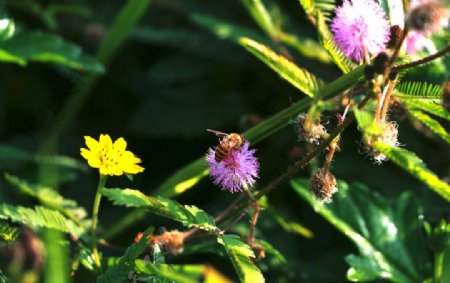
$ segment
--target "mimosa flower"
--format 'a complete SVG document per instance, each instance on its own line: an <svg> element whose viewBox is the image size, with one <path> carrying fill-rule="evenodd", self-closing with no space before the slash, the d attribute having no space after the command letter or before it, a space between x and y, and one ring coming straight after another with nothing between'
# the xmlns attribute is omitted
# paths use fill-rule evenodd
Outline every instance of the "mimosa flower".
<svg viewBox="0 0 450 283"><path fill-rule="evenodd" d="M88 161L89 166L99 169L100 175L114 175L119 176L125 174L136 174L144 171L144 168L136 164L141 163L141 159L135 157L132 152L126 150L127 143L123 138L119 138L113 143L110 136L106 134L101 134L98 141L88 136L84 137L88 149L82 147L80 150L81 155Z"/></svg>
<svg viewBox="0 0 450 283"><path fill-rule="evenodd" d="M254 179L258 178L259 164L257 159L254 155L255 149L249 150L249 142L246 141L241 148L234 150L223 159L222 161L218 162L215 159L215 149L210 148L207 154L206 158L210 171L210 176L215 184L219 186L224 190L228 190L233 193L242 191L242 188L249 188L257 181Z"/></svg>
<svg viewBox="0 0 450 283"><path fill-rule="evenodd" d="M368 55L376 55L385 49L386 45L389 40L390 34L390 28L384 11L374 0L354 0L352 1L344 0L343 4L335 10L336 15L331 24L331 28L334 39L341 50L350 59L359 62L363 60L365 56L365 51Z"/></svg>

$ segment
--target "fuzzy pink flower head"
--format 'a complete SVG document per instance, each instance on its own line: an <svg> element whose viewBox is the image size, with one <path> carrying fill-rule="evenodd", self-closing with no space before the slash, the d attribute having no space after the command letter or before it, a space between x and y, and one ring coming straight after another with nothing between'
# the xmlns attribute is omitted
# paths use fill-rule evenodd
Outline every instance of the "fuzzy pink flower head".
<svg viewBox="0 0 450 283"><path fill-rule="evenodd" d="M389 40L390 32L389 24L384 11L374 0L353 0L352 2L345 0L342 5L335 10L336 15L331 24L331 28L334 40L342 51L348 58L357 62L361 62L365 54L365 49L369 55L376 55L385 49L386 45Z"/></svg>
<svg viewBox="0 0 450 283"><path fill-rule="evenodd" d="M245 141L241 148L233 150L222 161L218 162L215 159L215 149L210 148L207 153L206 160L208 164L210 172L210 176L213 181L213 183L220 187L224 190L228 190L233 193L242 191L243 188L249 188L256 182L256 178L258 178L259 166L258 159L254 156L255 150L253 149L249 149L249 142Z"/></svg>

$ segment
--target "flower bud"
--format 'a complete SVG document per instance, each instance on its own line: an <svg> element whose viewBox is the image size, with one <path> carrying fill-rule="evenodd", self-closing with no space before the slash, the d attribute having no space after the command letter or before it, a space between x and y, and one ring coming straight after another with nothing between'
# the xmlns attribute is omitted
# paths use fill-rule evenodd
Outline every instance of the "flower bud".
<svg viewBox="0 0 450 283"><path fill-rule="evenodd" d="M373 64L373 66L375 73L382 74L384 73L387 67L388 62L389 60L389 56L384 52L380 52L375 58Z"/></svg>
<svg viewBox="0 0 450 283"><path fill-rule="evenodd" d="M327 170L320 169L312 174L310 186L316 200L321 204L326 203L330 203L332 200L332 195L338 191L336 178L332 173Z"/></svg>
<svg viewBox="0 0 450 283"><path fill-rule="evenodd" d="M390 27L390 39L388 42L387 47L391 49L396 47L399 43L401 39L403 36L403 32L402 28L398 25L394 25Z"/></svg>
<svg viewBox="0 0 450 283"><path fill-rule="evenodd" d="M450 81L446 81L442 86L443 90L442 103L447 112L450 112Z"/></svg>

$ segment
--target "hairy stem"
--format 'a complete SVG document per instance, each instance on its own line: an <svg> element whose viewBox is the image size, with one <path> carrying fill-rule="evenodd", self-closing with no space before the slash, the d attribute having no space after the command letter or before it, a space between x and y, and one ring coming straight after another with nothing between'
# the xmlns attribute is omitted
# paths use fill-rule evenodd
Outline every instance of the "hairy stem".
<svg viewBox="0 0 450 283"><path fill-rule="evenodd" d="M397 71L410 68L413 67L428 63L438 58L443 56L447 53L450 52L450 45L433 54L413 62L403 64L394 66L393 69Z"/></svg>
<svg viewBox="0 0 450 283"><path fill-rule="evenodd" d="M92 247L93 256L95 263L98 267L101 267L100 259L97 247L97 232L98 214L101 198L101 191L104 187L106 182L107 176L102 176L101 174L97 189L95 197L93 206L92 219L91 233Z"/></svg>

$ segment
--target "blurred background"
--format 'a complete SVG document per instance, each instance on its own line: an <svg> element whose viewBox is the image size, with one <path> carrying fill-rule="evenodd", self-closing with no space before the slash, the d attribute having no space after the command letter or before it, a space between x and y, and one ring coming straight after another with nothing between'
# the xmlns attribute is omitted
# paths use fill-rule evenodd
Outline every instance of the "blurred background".
<svg viewBox="0 0 450 283"><path fill-rule="evenodd" d="M286 48L294 61L328 83L339 76L341 71L327 60L272 41L254 21L241 1L173 0L153 0L144 16L112 58L84 101L80 101L80 110L58 140L57 153L82 160L78 150L84 146L84 135L95 137L107 132L113 139L124 137L128 142L129 148L143 160L144 173L135 176L132 183L125 177L109 179L108 187L132 187L150 195L163 181L185 165L204 155L209 148L217 145L218 139L205 129L210 128L225 132L242 132L305 97L236 43L236 31L272 46L279 51ZM357 252L354 245L316 213L285 184L270 194L267 201L286 220L298 223L308 230L286 232L269 212L262 212L257 233L285 255L288 261L281 264L269 258L258 262L268 282L344 282L348 266L344 259L347 254ZM34 153L59 123L58 116L64 104L84 78L83 73L52 64L32 63L25 67L3 62L0 66L0 145ZM88 54L95 54L109 26L126 1L90 1L74 0L58 1L6 0L3 7L19 27L56 33L68 41L77 44ZM361 134L354 125L343 133L340 153L336 153L332 168L336 177L349 183L361 181L390 201L406 190L415 193L424 209L425 217L431 221L445 217L450 220L450 205L402 170L388 162L378 166L358 151ZM261 166L260 178L257 185L260 189L285 171L289 165L298 160L310 149L306 144L298 142L294 128L288 126L255 146ZM447 180L450 176L450 156L447 145L419 124L392 116L399 124L399 142L422 158L437 175ZM277 25L290 34L295 35L300 45L318 41L316 33L297 0L265 1ZM90 212L98 178L95 170L80 170L60 169L60 194L73 199ZM239 195L219 190L207 177L201 183L175 198L181 203L195 205L216 216ZM13 272L11 265L22 257L26 258L17 269L42 271L42 249L32 243L40 236L28 231L21 234L22 244L1 250L2 270ZM121 255L137 234L150 225L169 230L180 226L157 216L147 216L110 240L112 247L104 249L105 254ZM223 257L205 253L166 258L167 262L209 263L232 280L236 280L231 263ZM406 80L420 80L440 84L448 79L449 58L407 74ZM31 181L39 179L37 163L23 161L11 162L1 161L0 171L14 174ZM115 207L103 200L100 213L101 228L111 227L131 209ZM0 201L31 206L35 201L17 192L2 179L0 183ZM322 155L297 176L308 177L311 171L324 162ZM88 282L93 279L79 271L75 281ZM333 121L334 113L324 113L323 121ZM235 230L243 229L249 221L245 217Z"/></svg>

